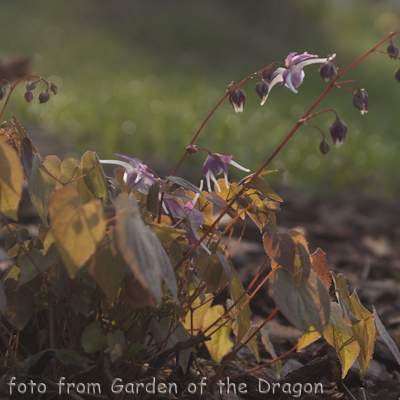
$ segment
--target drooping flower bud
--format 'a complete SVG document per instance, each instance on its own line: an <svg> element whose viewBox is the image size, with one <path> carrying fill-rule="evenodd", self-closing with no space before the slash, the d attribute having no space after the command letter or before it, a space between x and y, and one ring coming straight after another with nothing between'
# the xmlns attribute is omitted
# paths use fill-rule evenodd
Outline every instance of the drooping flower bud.
<svg viewBox="0 0 400 400"><path fill-rule="evenodd" d="M58 87L52 83L50 83L50 91L55 95L59 94L58 93Z"/></svg>
<svg viewBox="0 0 400 400"><path fill-rule="evenodd" d="M46 90L45 90L40 93L39 93L38 97L40 105L41 104L45 103L49 100L50 96L49 92Z"/></svg>
<svg viewBox="0 0 400 400"><path fill-rule="evenodd" d="M326 139L323 139L320 144L319 147L320 152L324 155L328 153L330 149L329 144L324 140Z"/></svg>
<svg viewBox="0 0 400 400"><path fill-rule="evenodd" d="M6 96L7 92L5 87L4 86L0 86L0 101L3 100L4 97Z"/></svg>
<svg viewBox="0 0 400 400"><path fill-rule="evenodd" d="M395 71L395 76L396 80L400 83L400 68Z"/></svg>
<svg viewBox="0 0 400 400"><path fill-rule="evenodd" d="M392 59L396 59L399 54L399 48L395 43L391 42L390 43L387 48L387 52L389 53L389 57Z"/></svg>
<svg viewBox="0 0 400 400"><path fill-rule="evenodd" d="M229 96L229 100L231 104L235 110L236 113L241 112L243 112L243 108L245 103L246 97L246 93L245 95L244 91L239 88L236 89L230 92Z"/></svg>
<svg viewBox="0 0 400 400"><path fill-rule="evenodd" d="M197 145L189 145L191 146L187 146L186 149L187 153L191 155L195 154L198 150L196 146Z"/></svg>
<svg viewBox="0 0 400 400"><path fill-rule="evenodd" d="M32 90L36 89L36 88L38 81L30 81L28 82L27 82L26 86L26 90L32 91Z"/></svg>
<svg viewBox="0 0 400 400"><path fill-rule="evenodd" d="M327 61L320 66L319 71L319 72L321 76L325 82L328 82L336 75L337 71L335 64L331 61Z"/></svg>
<svg viewBox="0 0 400 400"><path fill-rule="evenodd" d="M34 96L33 97L33 92L31 90L27 90L24 95L24 98L27 103L30 103L32 101Z"/></svg>
<svg viewBox="0 0 400 400"><path fill-rule="evenodd" d="M262 100L261 104L262 106L265 102L267 98L269 90L269 86L267 82L265 80L261 79L257 83L255 87L256 92L260 97Z"/></svg>
<svg viewBox="0 0 400 400"><path fill-rule="evenodd" d="M273 73L272 69L270 68L269 68L265 70L264 71L262 74L262 79L266 80L264 81L269 81Z"/></svg>
<svg viewBox="0 0 400 400"><path fill-rule="evenodd" d="M353 95L353 103L356 108L359 109L361 114L367 113L368 111L369 102L368 98L368 94L365 89L358 89Z"/></svg>
<svg viewBox="0 0 400 400"><path fill-rule="evenodd" d="M337 117L335 121L332 124L330 128L330 132L334 143L337 147L343 144L345 140L347 132L347 126L343 120L342 120Z"/></svg>

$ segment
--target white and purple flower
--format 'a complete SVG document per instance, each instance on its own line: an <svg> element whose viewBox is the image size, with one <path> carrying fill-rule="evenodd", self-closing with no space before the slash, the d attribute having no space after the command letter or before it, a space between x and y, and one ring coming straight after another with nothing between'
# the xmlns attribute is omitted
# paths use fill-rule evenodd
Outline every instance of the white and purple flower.
<svg viewBox="0 0 400 400"><path fill-rule="evenodd" d="M207 183L208 191L211 192L211 188L210 179L212 180L219 191L221 191L220 187L215 177L217 175L224 173L225 182L227 189L229 186L228 177L228 172L226 164L230 164L243 171L247 172L251 171L243 167L238 164L232 160L233 156L226 156L215 153L209 155L203 165L202 170L203 175L206 177Z"/></svg>
<svg viewBox="0 0 400 400"><path fill-rule="evenodd" d="M320 63L321 64L332 60L336 56L334 55L327 58L318 58L318 56L305 53L299 55L295 52L291 52L285 60L285 67L280 67L275 70L271 77L271 80L269 84L269 92L276 84L282 82L281 87L286 86L295 93L297 93L297 89L303 82L305 74L303 68L308 65ZM268 94L263 99L261 105L265 104Z"/></svg>
<svg viewBox="0 0 400 400"><path fill-rule="evenodd" d="M132 190L136 190L144 194L147 194L150 188L156 180L153 174L147 171L147 165L142 164L142 163L131 158L120 154L114 154L118 157L126 159L130 161L129 163L124 161L116 160L100 160L101 163L106 164L113 164L118 165L124 168L125 172L123 178L124 183Z"/></svg>
<svg viewBox="0 0 400 400"><path fill-rule="evenodd" d="M192 244L197 243L200 239L198 232L199 227L206 221L203 215L199 210L195 209L195 205L200 194L197 194L192 201L188 201L184 205L182 199L177 199L165 197L165 201L168 206L170 211L175 218L182 219L174 226L179 227L183 223L185 227L187 233L187 237L191 240ZM209 249L205 245L202 241L199 245L209 254L211 254ZM202 187L201 184L200 191Z"/></svg>

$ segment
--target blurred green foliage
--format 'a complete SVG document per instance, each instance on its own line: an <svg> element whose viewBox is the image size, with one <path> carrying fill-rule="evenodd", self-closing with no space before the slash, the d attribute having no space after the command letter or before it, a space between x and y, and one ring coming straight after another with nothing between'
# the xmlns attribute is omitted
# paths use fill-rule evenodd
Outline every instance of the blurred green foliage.
<svg viewBox="0 0 400 400"><path fill-rule="evenodd" d="M400 29L400 6L394 2L373 0L343 0L217 1L188 2L183 0L143 0L110 2L105 0L72 0L65 2L20 0L2 3L2 40L0 57L4 59L16 55L33 55L32 72L59 85L59 94L44 105L39 105L36 98L30 105L24 104L22 84L11 100L6 116L12 111L26 128L34 127L53 136L66 150L73 150L79 158L87 149L96 151L101 158L111 158L115 152L139 158L162 175L170 172L201 123L225 92L227 86L233 79L237 82L274 61L283 61L290 51L307 52L323 56L335 52L341 70L372 47L390 32ZM334 148L330 139L331 150L325 157L317 151L322 135L316 130L303 125L270 166L278 171L272 180L312 190L337 192L347 187L393 195L400 191L400 174L397 158L400 140L398 107L400 88L393 75L399 64L383 55L373 54L348 74L346 79L355 79L369 92L370 112L363 116L353 107L351 94L345 90L333 90L316 110L333 107L348 126L348 139L341 148ZM317 72L318 64L305 68L306 78L297 95L286 89L274 88L265 105L260 107L253 80L242 86L248 96L243 114L235 114L228 101L223 103L199 137L197 145L222 154L233 154L236 161L254 171L264 162L326 86ZM200 168L206 156L200 152L188 158L180 173L189 169L194 179L201 179ZM331 112L312 120L328 134L334 116ZM170 165L161 172L151 163L156 159L170 161Z"/></svg>

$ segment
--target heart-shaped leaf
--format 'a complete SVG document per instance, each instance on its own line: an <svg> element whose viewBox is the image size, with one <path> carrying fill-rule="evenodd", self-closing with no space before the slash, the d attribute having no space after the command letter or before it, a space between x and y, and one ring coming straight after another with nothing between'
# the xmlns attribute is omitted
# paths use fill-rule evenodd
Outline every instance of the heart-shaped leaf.
<svg viewBox="0 0 400 400"><path fill-rule="evenodd" d="M98 284L104 291L110 301L113 301L117 295L125 274L125 263L116 245L114 237L114 232L112 231L107 232L97 250L87 263L87 268L90 273Z"/></svg>
<svg viewBox="0 0 400 400"><path fill-rule="evenodd" d="M93 255L104 236L106 223L103 214L102 204L100 200L92 200L87 203L82 205L79 200L79 193L72 187L67 186L55 192L50 202L49 210L51 225L51 231L55 239L56 245L70 277L74 278L77 272L88 260Z"/></svg>
<svg viewBox="0 0 400 400"><path fill-rule="evenodd" d="M11 146L0 140L0 211L7 216L15 221L19 218L17 214L22 192L23 170L17 153Z"/></svg>
<svg viewBox="0 0 400 400"><path fill-rule="evenodd" d="M211 335L211 340L205 342L207 349L208 349L213 360L220 362L225 355L230 351L233 346L229 338L231 330L230 324L226 324ZM224 315L225 311L223 305L216 305L209 309L204 319L203 323L203 327L206 328L213 324L216 321L220 319L222 315ZM210 331L211 334L218 326L223 324L224 320L220 320Z"/></svg>
<svg viewBox="0 0 400 400"><path fill-rule="evenodd" d="M289 234L284 234L280 236L268 225L264 226L265 232L263 236L263 240L264 248L269 257L277 264L284 268L291 273L295 273L295 264L294 266L296 252L295 243L291 235Z"/></svg>
<svg viewBox="0 0 400 400"><path fill-rule="evenodd" d="M282 313L294 326L304 333L316 331L322 334L325 330L329 322L330 314L330 303L329 294L325 286L318 276L312 270L308 280L301 279L299 283L295 283L295 277L283 268L276 268L273 272L270 278L270 292L276 304Z"/></svg>
<svg viewBox="0 0 400 400"><path fill-rule="evenodd" d="M28 180L28 189L31 200L39 215L44 225L48 227L47 215L50 199L55 189L61 170L61 164L59 159L55 156L46 157L44 161L42 162L39 156L36 154L33 161L32 170Z"/></svg>
<svg viewBox="0 0 400 400"><path fill-rule="evenodd" d="M331 313L330 322L324 334L325 339L335 348L342 366L342 380L346 376L349 369L351 367L358 355L360 350L360 346L353 332L351 327L346 324L343 318L341 307L336 303L331 303Z"/></svg>

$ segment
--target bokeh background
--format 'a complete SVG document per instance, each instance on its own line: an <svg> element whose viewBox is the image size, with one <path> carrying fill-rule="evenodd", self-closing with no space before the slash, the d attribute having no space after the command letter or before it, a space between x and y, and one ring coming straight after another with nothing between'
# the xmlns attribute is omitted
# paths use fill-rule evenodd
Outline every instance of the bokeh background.
<svg viewBox="0 0 400 400"><path fill-rule="evenodd" d="M55 1L49 0L20 0L1 3L0 57L3 62L13 56L32 56L31 71L55 83L61 91L46 104L39 105L37 99L28 105L23 101L24 85L17 88L4 117L13 112L34 139L44 156L55 153L61 157L81 157L86 150L95 150L101 158L112 158L115 152L138 157L162 176L169 174L205 117L222 96L231 80L238 81L274 61L283 61L290 51L307 52L323 56L336 52L339 69L343 69L392 31L400 30L400 1L369 0L288 0L270 1L208 0L198 1L172 0L84 0ZM345 90L334 89L317 109L334 107L348 126L348 136L345 145L335 149L329 136L329 127L334 117L330 112L312 120L326 132L332 150L324 156L317 150L322 137L317 130L302 126L271 165L277 172L268 176L271 183L308 191L334 193L350 190L394 197L400 193L399 151L400 147L400 85L394 78L394 71L400 67L399 61L374 53L348 74L346 79L355 79L369 92L370 112L363 116L353 107L351 94ZM197 145L222 154L233 155L238 163L255 171L273 151L326 86L318 73L318 64L306 68L306 78L298 93L275 87L263 108L254 90L256 79L242 86L248 96L243 114L235 114L227 99L212 117L199 137ZM187 158L179 173L199 180L206 153L201 152ZM244 174L231 168L232 178L240 179Z"/></svg>

